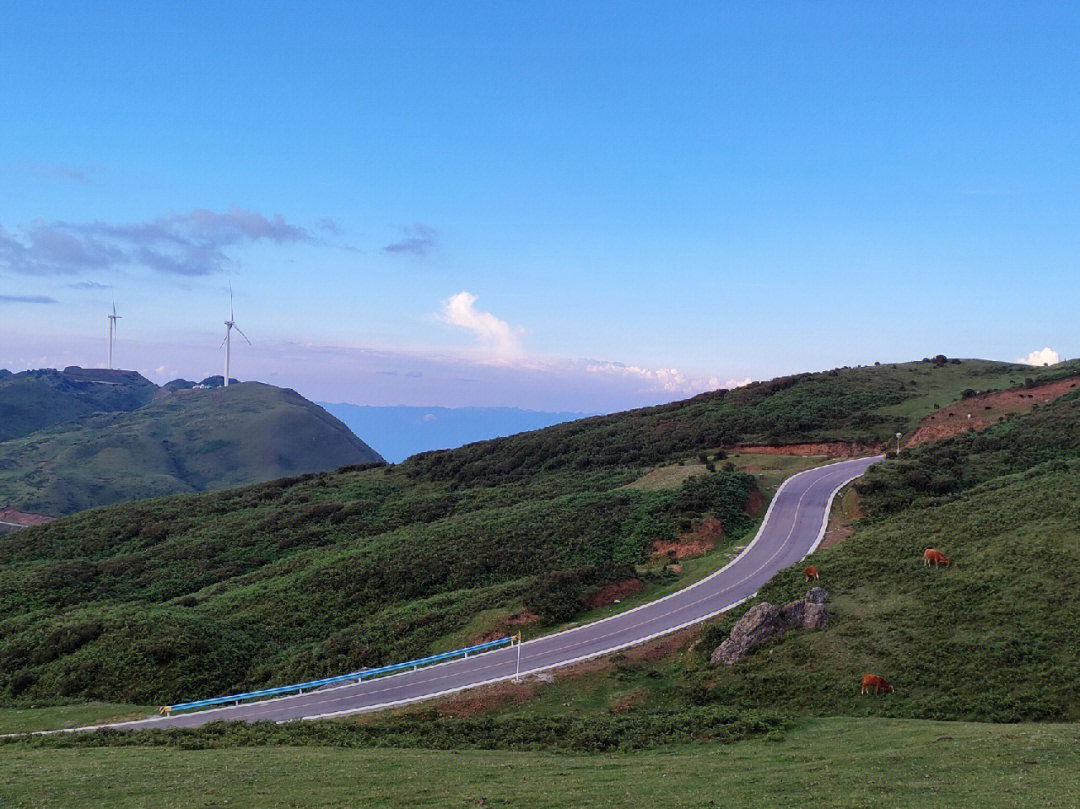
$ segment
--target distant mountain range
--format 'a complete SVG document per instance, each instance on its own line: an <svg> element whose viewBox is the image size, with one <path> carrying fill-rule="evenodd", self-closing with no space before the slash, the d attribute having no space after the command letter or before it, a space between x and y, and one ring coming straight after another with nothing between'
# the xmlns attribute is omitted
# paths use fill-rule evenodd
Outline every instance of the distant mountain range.
<svg viewBox="0 0 1080 809"><path fill-rule="evenodd" d="M0 372L0 506L56 517L92 507L155 496L195 492L254 483L292 475L333 470L342 466L381 462L380 456L331 414L293 391L255 382L236 383L222 388L220 375L197 383L178 379L161 388L134 372L68 368L61 371L50 369L18 373Z"/></svg>
<svg viewBox="0 0 1080 809"><path fill-rule="evenodd" d="M387 461L397 463L414 454L428 450L456 448L468 443L539 429L593 415L588 413L535 411L505 407L473 407L459 408L396 406L385 407L319 402L321 406L350 427L354 433L368 437L372 444Z"/></svg>

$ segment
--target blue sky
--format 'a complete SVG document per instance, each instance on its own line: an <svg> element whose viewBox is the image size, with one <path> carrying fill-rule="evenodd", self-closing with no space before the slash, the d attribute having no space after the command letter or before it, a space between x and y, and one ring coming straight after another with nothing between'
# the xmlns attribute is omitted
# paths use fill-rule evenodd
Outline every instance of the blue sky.
<svg viewBox="0 0 1080 809"><path fill-rule="evenodd" d="M235 375L293 386L310 397L368 404L501 405L564 410L614 410L780 373L943 354L1012 360L1048 346L1064 357L1079 355L1080 229L1080 12L1069 3L933 3L228 3L208 12L198 4L0 2L0 368L103 363L106 309L115 295L121 315L117 360L158 380L218 372L229 281L236 290L237 320L255 345L236 348Z"/></svg>

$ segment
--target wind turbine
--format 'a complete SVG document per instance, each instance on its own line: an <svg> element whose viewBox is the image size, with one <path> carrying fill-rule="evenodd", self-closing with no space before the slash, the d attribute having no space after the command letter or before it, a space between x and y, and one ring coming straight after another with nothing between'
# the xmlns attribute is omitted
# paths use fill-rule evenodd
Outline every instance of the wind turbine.
<svg viewBox="0 0 1080 809"><path fill-rule="evenodd" d="M116 321L122 317L116 314L115 302L113 301L112 314L107 315L108 325L108 369L113 370L113 363L114 343L116 327Z"/></svg>
<svg viewBox="0 0 1080 809"><path fill-rule="evenodd" d="M235 323L233 303L233 293L230 280L229 288L230 294L230 318L223 323L226 327L226 332L222 344L225 348L226 352L225 357L225 369L223 386L229 386L231 342L231 331L235 328L248 344L251 345L250 341L242 331Z"/></svg>

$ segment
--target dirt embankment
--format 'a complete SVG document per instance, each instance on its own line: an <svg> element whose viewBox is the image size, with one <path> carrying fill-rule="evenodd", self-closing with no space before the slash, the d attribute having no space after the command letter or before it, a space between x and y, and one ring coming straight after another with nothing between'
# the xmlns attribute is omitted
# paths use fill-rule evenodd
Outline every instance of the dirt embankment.
<svg viewBox="0 0 1080 809"><path fill-rule="evenodd" d="M714 517L709 517L692 527L691 533L680 535L676 541L658 540L653 542L651 554L654 559L666 559L673 562L689 557L701 555L715 548L724 535L725 531L722 522ZM757 516L762 511L765 501L762 492L755 488L750 494L744 507L745 513L752 517Z"/></svg>
<svg viewBox="0 0 1080 809"><path fill-rule="evenodd" d="M4 522L27 526L41 525L52 521L56 518L46 515L22 512L10 507L0 507L0 522Z"/></svg>
<svg viewBox="0 0 1080 809"><path fill-rule="evenodd" d="M760 514L765 502L764 497L760 490L756 488L750 494L745 507L745 511L748 516L754 517Z"/></svg>
<svg viewBox="0 0 1080 809"><path fill-rule="evenodd" d="M535 695L536 687L534 683L528 682L519 683L505 682L469 691L447 699L437 704L435 710L440 717L464 718L478 715L501 708L517 705L527 701Z"/></svg>
<svg viewBox="0 0 1080 809"><path fill-rule="evenodd" d="M905 446L912 447L925 443L939 441L967 431L984 429L1007 416L1027 413L1037 405L1052 401L1080 387L1080 377L1073 377L1031 388L1011 390L971 397L949 405L924 418L912 436L905 442Z"/></svg>
<svg viewBox="0 0 1080 809"><path fill-rule="evenodd" d="M491 630L470 639L468 645L476 645L507 637L516 634L519 628L539 621L539 615L527 609L521 612L511 615L499 621L497 626Z"/></svg>
<svg viewBox="0 0 1080 809"><path fill-rule="evenodd" d="M886 448L882 445L869 445L856 443L836 442L822 442L818 443L788 444L784 445L735 445L723 448L728 451L773 455L807 456L820 455L837 458L847 458L882 452Z"/></svg>
<svg viewBox="0 0 1080 809"><path fill-rule="evenodd" d="M693 527L692 531L688 534L683 534L676 541L660 540L654 541L652 545L652 556L658 558L663 557L673 561L702 554L716 547L717 543L724 535L724 529L720 520L714 517L709 517Z"/></svg>
<svg viewBox="0 0 1080 809"><path fill-rule="evenodd" d="M609 605L623 600L627 596L641 592L645 586L641 579L631 578L607 585L590 595L585 602L586 608L591 609Z"/></svg>
<svg viewBox="0 0 1080 809"><path fill-rule="evenodd" d="M855 531L853 523L864 516L857 490L850 486L834 504L825 534L820 547L824 549L839 544L851 536Z"/></svg>

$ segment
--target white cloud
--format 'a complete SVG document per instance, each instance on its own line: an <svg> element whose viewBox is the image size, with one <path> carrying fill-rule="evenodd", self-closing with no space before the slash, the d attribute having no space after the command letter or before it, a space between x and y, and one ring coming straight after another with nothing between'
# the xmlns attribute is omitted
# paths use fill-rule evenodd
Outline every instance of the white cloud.
<svg viewBox="0 0 1080 809"><path fill-rule="evenodd" d="M1027 357L1018 358L1015 362L1036 366L1059 364L1060 358L1058 352L1048 347L1046 347L1041 350L1032 351Z"/></svg>
<svg viewBox="0 0 1080 809"><path fill-rule="evenodd" d="M752 381L749 377L743 380L730 379L722 383L719 377L689 377L676 368L664 368L652 369L615 362L593 361L584 366L587 372L593 374L609 374L638 379L642 384L641 392L664 392L688 396L721 388L732 388L744 386Z"/></svg>
<svg viewBox="0 0 1080 809"><path fill-rule="evenodd" d="M481 311L475 308L476 296L463 290L444 301L441 318L445 322L472 332L487 347L492 350L497 360L504 361L522 358L525 354L520 339L524 332L523 328L513 326L489 312Z"/></svg>

